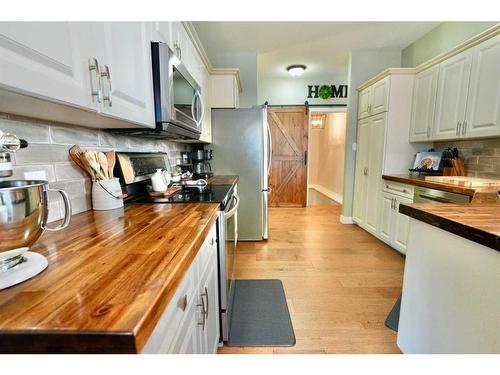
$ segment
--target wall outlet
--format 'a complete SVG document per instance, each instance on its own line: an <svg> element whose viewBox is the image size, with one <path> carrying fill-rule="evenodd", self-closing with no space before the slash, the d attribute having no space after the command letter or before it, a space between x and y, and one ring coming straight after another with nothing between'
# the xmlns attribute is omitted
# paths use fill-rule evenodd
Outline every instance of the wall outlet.
<svg viewBox="0 0 500 375"><path fill-rule="evenodd" d="M42 170L40 171L30 171L24 172L24 178L27 180L47 180L46 172Z"/></svg>

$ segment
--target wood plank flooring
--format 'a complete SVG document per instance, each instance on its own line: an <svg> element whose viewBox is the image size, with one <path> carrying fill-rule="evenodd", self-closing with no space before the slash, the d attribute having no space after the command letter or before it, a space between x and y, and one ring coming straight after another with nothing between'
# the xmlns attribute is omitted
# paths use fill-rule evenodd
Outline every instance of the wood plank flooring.
<svg viewBox="0 0 500 375"><path fill-rule="evenodd" d="M238 242L236 261L236 278L243 279L277 278L283 281L297 341L296 346L275 348L223 347L218 353L395 353L400 353L396 343L396 333L385 327L384 320L401 292L404 263L404 257L377 239L355 225L342 225L339 221L341 205L331 205L302 208L270 208L270 240L260 242Z"/></svg>

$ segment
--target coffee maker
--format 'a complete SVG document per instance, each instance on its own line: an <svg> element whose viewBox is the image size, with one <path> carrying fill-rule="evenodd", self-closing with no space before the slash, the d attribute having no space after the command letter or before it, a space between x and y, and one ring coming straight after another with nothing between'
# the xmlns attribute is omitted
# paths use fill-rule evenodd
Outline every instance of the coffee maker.
<svg viewBox="0 0 500 375"><path fill-rule="evenodd" d="M202 149L200 150L190 151L190 157L193 167L193 179L202 179L207 180L213 176L213 173L211 167L210 161L212 158L212 150Z"/></svg>

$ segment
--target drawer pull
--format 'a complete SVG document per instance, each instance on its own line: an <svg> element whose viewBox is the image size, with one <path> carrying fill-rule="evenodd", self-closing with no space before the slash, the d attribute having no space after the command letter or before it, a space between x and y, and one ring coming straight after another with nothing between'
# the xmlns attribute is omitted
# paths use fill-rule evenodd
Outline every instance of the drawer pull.
<svg viewBox="0 0 500 375"><path fill-rule="evenodd" d="M183 295L185 296L179 301L179 308L183 311L185 311L187 307L188 303L188 300L187 295Z"/></svg>
<svg viewBox="0 0 500 375"><path fill-rule="evenodd" d="M213 246L215 242L214 238L212 237L210 241L211 246Z"/></svg>
<svg viewBox="0 0 500 375"><path fill-rule="evenodd" d="M395 191L403 193L408 194L410 193L408 189L402 188L404 189L399 189L386 184L386 189Z"/></svg>

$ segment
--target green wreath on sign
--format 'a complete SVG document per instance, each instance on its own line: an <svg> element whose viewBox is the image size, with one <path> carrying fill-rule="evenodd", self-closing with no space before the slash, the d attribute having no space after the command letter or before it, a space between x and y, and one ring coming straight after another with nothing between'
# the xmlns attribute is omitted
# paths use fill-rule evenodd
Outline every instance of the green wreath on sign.
<svg viewBox="0 0 500 375"><path fill-rule="evenodd" d="M331 86L326 85L322 85L319 89L319 96L323 99L329 99L332 95L332 91Z"/></svg>

